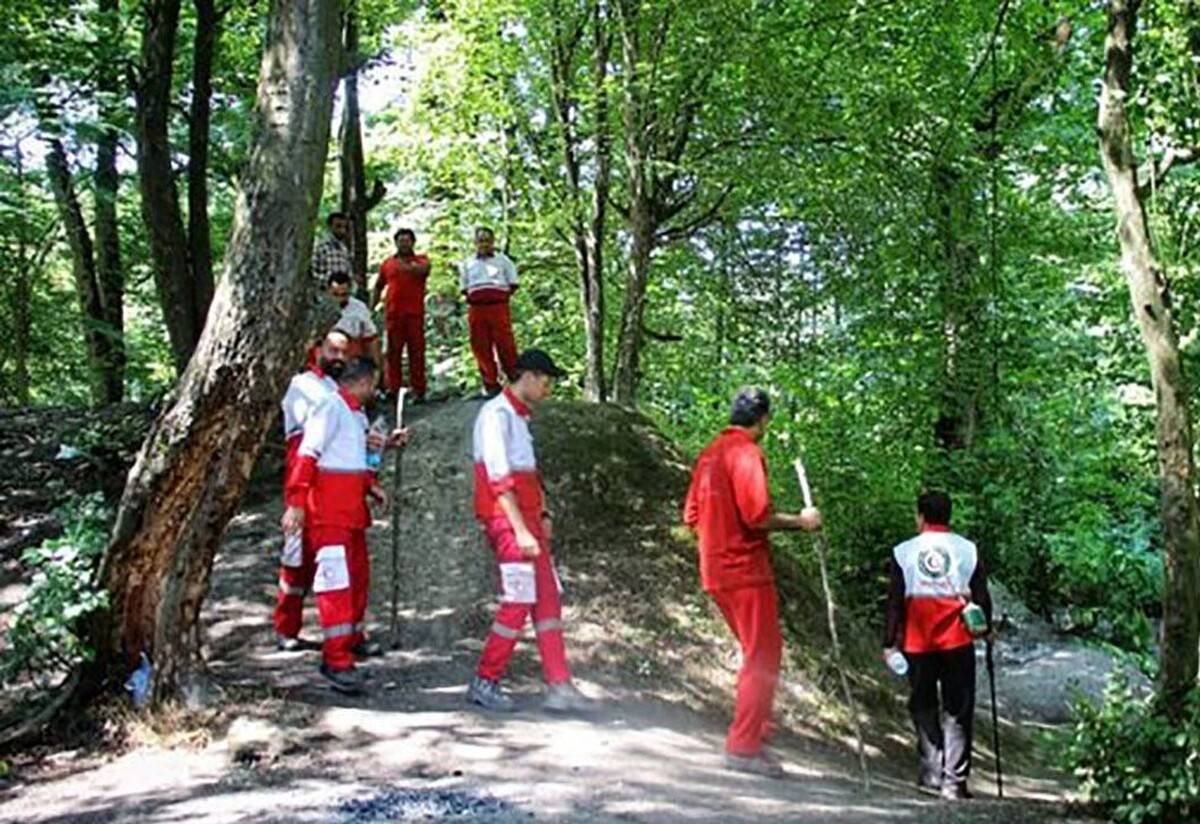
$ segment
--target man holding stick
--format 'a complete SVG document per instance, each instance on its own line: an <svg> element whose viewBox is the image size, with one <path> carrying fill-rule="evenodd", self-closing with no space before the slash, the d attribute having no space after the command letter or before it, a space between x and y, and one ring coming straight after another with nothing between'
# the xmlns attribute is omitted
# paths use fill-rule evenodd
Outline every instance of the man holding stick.
<svg viewBox="0 0 1200 824"><path fill-rule="evenodd" d="M822 517L815 507L805 508L799 515L772 512L764 457L759 443L768 426L769 398L761 388L740 389L733 401L729 425L701 453L694 468L684 510L684 522L698 533L701 584L714 600L743 650L733 719L726 742L724 762L727 769L778 778L784 776L781 764L765 748L783 651L768 532L779 530L820 530Z"/></svg>

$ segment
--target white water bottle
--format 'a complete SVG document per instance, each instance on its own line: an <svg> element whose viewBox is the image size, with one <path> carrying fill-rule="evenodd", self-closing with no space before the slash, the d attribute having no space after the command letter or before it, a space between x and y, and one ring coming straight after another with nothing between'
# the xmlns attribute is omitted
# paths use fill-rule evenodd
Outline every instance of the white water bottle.
<svg viewBox="0 0 1200 824"><path fill-rule="evenodd" d="M368 440L366 459L366 465L369 470L377 471L382 463L382 448L373 448ZM387 423L384 417L381 415L374 420L370 426L368 432L376 434L380 436L386 436L387 432Z"/></svg>
<svg viewBox="0 0 1200 824"><path fill-rule="evenodd" d="M886 663L890 670L896 675L902 677L907 675L909 667L907 660L903 653L898 649L893 649L886 657Z"/></svg>

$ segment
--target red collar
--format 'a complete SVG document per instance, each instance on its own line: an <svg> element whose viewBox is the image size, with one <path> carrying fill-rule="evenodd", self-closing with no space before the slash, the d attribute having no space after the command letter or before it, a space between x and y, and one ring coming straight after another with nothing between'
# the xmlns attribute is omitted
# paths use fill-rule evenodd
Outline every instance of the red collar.
<svg viewBox="0 0 1200 824"><path fill-rule="evenodd" d="M362 407L361 401L355 396L349 392L344 387L338 386L338 392L352 412L353 411L359 411Z"/></svg>
<svg viewBox="0 0 1200 824"><path fill-rule="evenodd" d="M312 374L319 379L322 379L326 377L326 374L318 364L314 363L309 370Z"/></svg>
<svg viewBox="0 0 1200 824"><path fill-rule="evenodd" d="M952 531L949 525L931 524L926 524L920 529L921 533L929 532L936 533L949 533Z"/></svg>
<svg viewBox="0 0 1200 824"><path fill-rule="evenodd" d="M754 437L750 430L744 427L733 425L722 430L721 435L725 436L738 437L747 441L754 442Z"/></svg>
<svg viewBox="0 0 1200 824"><path fill-rule="evenodd" d="M509 387L505 387L503 393L518 414L525 418L530 417L531 411L528 405L519 399L515 393Z"/></svg>

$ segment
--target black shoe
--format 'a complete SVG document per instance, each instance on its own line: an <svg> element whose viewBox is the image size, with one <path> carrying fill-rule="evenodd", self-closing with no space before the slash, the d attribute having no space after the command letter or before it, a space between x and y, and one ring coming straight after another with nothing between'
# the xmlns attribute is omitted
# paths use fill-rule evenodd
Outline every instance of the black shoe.
<svg viewBox="0 0 1200 824"><path fill-rule="evenodd" d="M941 789L940 794L943 799L956 801L959 800L967 800L974 797L969 791L965 783L945 784Z"/></svg>
<svg viewBox="0 0 1200 824"><path fill-rule="evenodd" d="M426 403L426 397L423 395L415 395L411 398L410 403L415 406L422 405Z"/></svg>
<svg viewBox="0 0 1200 824"><path fill-rule="evenodd" d="M368 640L363 640L354 646L351 651L357 659L362 659L380 657L384 655L384 649L379 643Z"/></svg>
<svg viewBox="0 0 1200 824"><path fill-rule="evenodd" d="M326 664L322 664L319 669L320 674L330 683L334 690L350 695L362 694L363 686L363 679L361 673L356 669L337 671L330 669Z"/></svg>

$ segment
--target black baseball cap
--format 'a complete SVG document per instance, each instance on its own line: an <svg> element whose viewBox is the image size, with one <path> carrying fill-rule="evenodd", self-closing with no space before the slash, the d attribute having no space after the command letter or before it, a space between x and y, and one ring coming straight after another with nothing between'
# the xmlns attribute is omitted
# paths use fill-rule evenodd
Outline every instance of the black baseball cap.
<svg viewBox="0 0 1200 824"><path fill-rule="evenodd" d="M515 366L517 373L532 371L541 373L554 378L560 378L565 377L567 373L555 364L548 353L540 349L532 348L524 351L517 358Z"/></svg>

